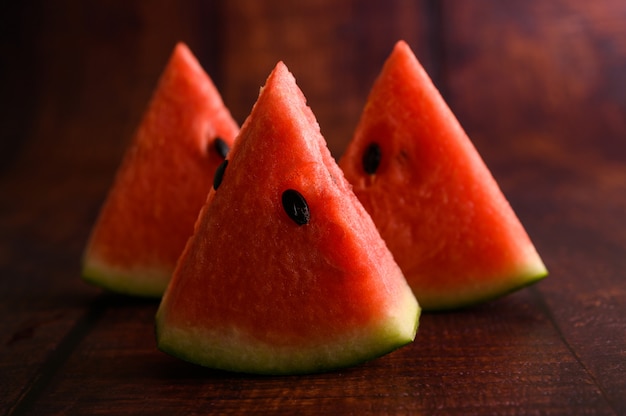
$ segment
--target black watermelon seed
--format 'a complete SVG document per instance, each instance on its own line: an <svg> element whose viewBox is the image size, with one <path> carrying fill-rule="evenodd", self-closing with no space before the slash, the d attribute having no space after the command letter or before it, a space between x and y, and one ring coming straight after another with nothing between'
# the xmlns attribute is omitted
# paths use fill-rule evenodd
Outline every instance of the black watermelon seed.
<svg viewBox="0 0 626 416"><path fill-rule="evenodd" d="M370 175L375 173L379 166L381 159L382 155L380 146L375 142L368 145L363 156L362 161L365 172Z"/></svg>
<svg viewBox="0 0 626 416"><path fill-rule="evenodd" d="M228 145L222 138L218 137L214 140L213 144L214 148L218 155L225 159L230 149Z"/></svg>
<svg viewBox="0 0 626 416"><path fill-rule="evenodd" d="M288 189L282 193L282 202L284 210L291 219L299 225L306 225L310 220L310 214L307 202L303 196L298 192L292 189Z"/></svg>
<svg viewBox="0 0 626 416"><path fill-rule="evenodd" d="M218 167L215 172L214 177L213 183L213 187L216 191L220 185L222 181L224 173L226 169L228 162L228 160L224 160Z"/></svg>

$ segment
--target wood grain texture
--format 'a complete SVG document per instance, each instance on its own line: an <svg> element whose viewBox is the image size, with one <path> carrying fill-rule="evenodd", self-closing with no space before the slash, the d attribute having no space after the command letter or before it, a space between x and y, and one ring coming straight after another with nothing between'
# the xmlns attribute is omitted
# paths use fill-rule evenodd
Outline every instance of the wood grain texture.
<svg viewBox="0 0 626 416"><path fill-rule="evenodd" d="M82 414L431 414L618 415L626 413L626 290L624 284L626 230L626 5L619 0L541 2L482 0L467 2L423 0L358 1L283 1L100 2L96 4L67 0L52 3L41 1L10 5L1 16L3 51L0 82L3 98L0 126L0 327L0 414ZM547 280L502 299L462 311L423 315L415 343L379 359L343 371L300 377L259 377L214 371L185 363L156 350L152 324L157 303L107 295L79 280L80 258L85 241L122 155L176 40L186 41L215 82L239 123L245 119L268 73L278 60L285 60L306 95L334 155L339 157L350 137L370 86L394 43L401 38L408 41L463 124L529 232L551 273Z"/></svg>
<svg viewBox="0 0 626 416"><path fill-rule="evenodd" d="M621 271L626 265L626 178L625 173L626 143L623 131L626 126L626 78L617 74L626 74L626 5L615 1L588 2L576 1L503 3L495 1L478 1L466 6L449 5L445 12L449 18L447 66L456 76L450 78L451 104L465 124L495 172L503 178L500 182L525 222L553 275L541 285L541 296L565 343L614 406L623 413L626 386L626 333L616 316L626 316L626 292ZM462 86L475 85L480 94L469 95ZM516 164L512 166L508 163L514 156ZM508 146L498 145L506 139Z"/></svg>
<svg viewBox="0 0 626 416"><path fill-rule="evenodd" d="M77 349L34 407L32 413L120 414L205 414L209 412L220 414L277 412L310 414L345 413L384 414L429 414L440 411L450 414L482 414L485 409L497 409L498 413L513 412L522 404L537 414L558 414L565 404L584 413L610 414L610 409L596 385L564 344L533 293L527 291L469 311L429 315L423 319L417 343L364 365L333 373L299 377L261 377L229 374L186 364L155 350L152 334L153 318L157 305L144 305L112 298L107 300L108 306L92 332ZM78 385L90 386L77 390Z"/></svg>

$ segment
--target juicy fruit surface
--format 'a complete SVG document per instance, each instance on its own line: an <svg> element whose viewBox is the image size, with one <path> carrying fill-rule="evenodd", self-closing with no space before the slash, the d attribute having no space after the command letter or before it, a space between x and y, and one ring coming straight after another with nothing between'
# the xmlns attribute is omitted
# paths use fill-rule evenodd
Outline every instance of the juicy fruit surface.
<svg viewBox="0 0 626 416"><path fill-rule="evenodd" d="M219 187L211 193L199 217L194 235L186 247L157 313L157 339L159 348L181 358L209 367L252 373L284 374L323 371L355 364L391 351L413 340L417 327L419 307L399 268L329 152L316 121L294 79L283 64L279 63L268 79L232 150ZM288 192L283 203L283 196L286 190L296 191L303 199ZM291 216L286 210L291 205L298 207Z"/></svg>
<svg viewBox="0 0 626 416"><path fill-rule="evenodd" d="M210 79L187 47L181 43L176 46L161 77L139 127L127 151L92 232L84 256L83 276L86 280L114 291L135 295L160 297L165 289L177 260L193 230L193 225L210 189L215 169L224 159L214 141L219 138L230 147L239 129L224 105L218 92Z"/></svg>
<svg viewBox="0 0 626 416"><path fill-rule="evenodd" d="M340 161L340 165L359 199L370 214L424 309L444 309L461 307L502 295L542 278L547 272L529 237L473 145L406 43L400 41L394 48L373 87L352 140ZM378 144L379 150L373 149L372 144Z"/></svg>

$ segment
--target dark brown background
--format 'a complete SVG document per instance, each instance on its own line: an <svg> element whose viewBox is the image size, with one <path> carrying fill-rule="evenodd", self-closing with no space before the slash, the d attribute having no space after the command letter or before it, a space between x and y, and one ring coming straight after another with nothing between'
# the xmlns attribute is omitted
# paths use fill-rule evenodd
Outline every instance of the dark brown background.
<svg viewBox="0 0 626 416"><path fill-rule="evenodd" d="M492 0L286 1L127 1L59 1L8 2L1 11L0 233L0 414L226 414L230 413L373 414L575 414L626 415L626 2L619 0ZM242 123L267 75L278 60L284 60L304 91L335 156L342 155L372 82L397 39L409 42L477 146L543 256L551 275L539 284L502 299L463 311L424 315L415 343L381 359L339 372L301 377L256 377L212 371L181 362L154 349L153 318L157 303L107 295L79 280L80 257L85 241L122 155L176 40L186 40L216 84L236 119Z"/></svg>

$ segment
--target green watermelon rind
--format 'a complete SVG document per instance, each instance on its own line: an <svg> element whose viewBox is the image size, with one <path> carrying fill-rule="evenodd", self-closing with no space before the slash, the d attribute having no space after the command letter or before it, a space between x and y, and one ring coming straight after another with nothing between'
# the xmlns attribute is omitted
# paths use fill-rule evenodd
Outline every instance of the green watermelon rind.
<svg viewBox="0 0 626 416"><path fill-rule="evenodd" d="M231 342L224 341L224 330L217 328L213 335L204 328L182 328L165 325L164 313L161 309L157 312L155 329L158 349L184 361L209 368L237 373L280 376L287 375L310 374L334 371L362 364L388 354L414 341L419 324L421 309L413 296L406 296L401 305L394 305L397 314L375 325L355 328L353 336L341 334L341 339L328 340L328 343L309 346L278 347L256 342L232 328L231 332L236 334ZM414 313L406 313L412 308Z"/></svg>
<svg viewBox="0 0 626 416"><path fill-rule="evenodd" d="M171 273L159 268L137 270L119 269L93 260L91 261L86 261L82 270L82 278L87 282L110 292L138 297L160 299L168 283Z"/></svg>
<svg viewBox="0 0 626 416"><path fill-rule="evenodd" d="M462 293L458 292L456 297L449 297L447 300L438 293L433 296L434 302L432 303L427 299L419 299L420 305L424 311L432 312L449 311L470 308L474 306L498 299L502 298L519 290L534 284L548 276L548 270L540 259L537 262L529 264L524 268L512 274L508 278L503 277L501 281L503 285L494 287L491 291L480 290L480 296L476 296L474 292L466 292Z"/></svg>

